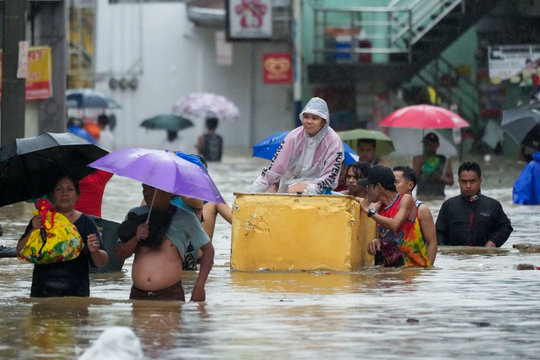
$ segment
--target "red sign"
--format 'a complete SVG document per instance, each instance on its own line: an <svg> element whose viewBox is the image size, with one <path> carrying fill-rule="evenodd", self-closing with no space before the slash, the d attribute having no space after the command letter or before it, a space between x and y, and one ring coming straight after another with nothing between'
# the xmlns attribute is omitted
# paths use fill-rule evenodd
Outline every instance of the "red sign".
<svg viewBox="0 0 540 360"><path fill-rule="evenodd" d="M263 54L263 78L265 84L289 84L293 82L293 71L292 57L291 53L272 53L268 54Z"/></svg>

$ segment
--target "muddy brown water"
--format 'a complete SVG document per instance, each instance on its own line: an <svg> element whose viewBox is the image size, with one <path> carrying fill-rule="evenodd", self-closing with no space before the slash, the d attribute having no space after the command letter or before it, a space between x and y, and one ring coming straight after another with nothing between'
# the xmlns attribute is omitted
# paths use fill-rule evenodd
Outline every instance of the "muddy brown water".
<svg viewBox="0 0 540 360"><path fill-rule="evenodd" d="M320 358L421 359L540 359L540 271L517 271L518 263L540 264L540 253L521 253L511 245L518 243L539 244L540 208L512 206L511 187L523 166L510 159L495 159L490 166L484 166L484 194L501 200L515 230L502 249L490 250L471 248L441 248L434 269L365 269L356 273L243 273L230 271L230 225L218 219L214 242L216 249L215 265L207 282L207 303L132 302L128 300L132 259L128 260L122 273L91 276L91 298L29 299L32 266L13 259L0 259L0 359L74 359L110 326L128 326L140 337L145 357L152 359L242 359L287 358L309 359ZM210 172L229 204L233 201L232 192L246 191L265 162L243 157L228 157L223 164L210 164ZM141 201L141 184L115 175L106 189L103 214L105 218L120 221L128 210ZM0 209L0 222L5 229L0 245L13 246L31 217L32 205L19 204ZM188 297L197 276L193 273L184 275L186 292ZM436 217L442 201L433 201L428 204ZM447 190L447 196L456 196L459 191L457 185Z"/></svg>

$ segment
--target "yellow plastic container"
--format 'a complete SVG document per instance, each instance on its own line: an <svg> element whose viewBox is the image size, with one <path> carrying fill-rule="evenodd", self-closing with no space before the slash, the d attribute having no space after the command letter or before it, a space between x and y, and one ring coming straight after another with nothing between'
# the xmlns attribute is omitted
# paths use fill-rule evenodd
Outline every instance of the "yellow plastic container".
<svg viewBox="0 0 540 360"><path fill-rule="evenodd" d="M264 268L273 271L308 270L328 270L348 272L373 264L373 257L367 253L367 244L375 237L376 225L374 221L361 213L359 204L353 197L332 195L318 195L252 194L236 194L236 199L233 205L232 239L231 250L231 269L242 271L256 271Z"/></svg>

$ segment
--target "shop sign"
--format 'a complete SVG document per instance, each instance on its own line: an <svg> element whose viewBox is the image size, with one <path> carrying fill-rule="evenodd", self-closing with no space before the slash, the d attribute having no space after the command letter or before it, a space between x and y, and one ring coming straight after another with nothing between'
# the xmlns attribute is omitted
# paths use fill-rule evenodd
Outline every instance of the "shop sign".
<svg viewBox="0 0 540 360"><path fill-rule="evenodd" d="M263 76L264 84L291 84L293 81L293 74L292 57L291 53L271 53L263 55Z"/></svg>
<svg viewBox="0 0 540 360"><path fill-rule="evenodd" d="M488 56L489 76L492 82L497 84L505 80L510 80L514 83L519 83L522 85L532 85L534 75L538 76L538 66L540 62L540 45L508 45L504 46L492 46L488 47Z"/></svg>
<svg viewBox="0 0 540 360"><path fill-rule="evenodd" d="M229 41L270 40L272 37L272 0L226 0L227 37Z"/></svg>
<svg viewBox="0 0 540 360"><path fill-rule="evenodd" d="M26 100L42 100L49 99L52 95L52 84L51 86L52 71L51 48L46 46L41 47L31 47L28 49L26 83ZM0 82L1 80L2 72L2 54L0 49ZM0 84L0 97L1 95L1 83Z"/></svg>

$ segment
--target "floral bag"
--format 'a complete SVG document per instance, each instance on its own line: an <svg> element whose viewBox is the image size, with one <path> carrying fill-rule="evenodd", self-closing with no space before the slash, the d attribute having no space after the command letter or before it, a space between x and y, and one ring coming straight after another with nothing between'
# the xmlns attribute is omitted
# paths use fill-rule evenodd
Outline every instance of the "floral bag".
<svg viewBox="0 0 540 360"><path fill-rule="evenodd" d="M24 247L18 255L18 258L23 261L36 264L49 264L64 261L73 260L79 256L84 246L82 239L76 228L64 215L57 213L52 204L48 201L44 199L40 199L37 204L38 208L34 211L34 215L40 215L42 219L43 225L46 235L45 241L43 241L41 228L33 230L27 242Z"/></svg>

